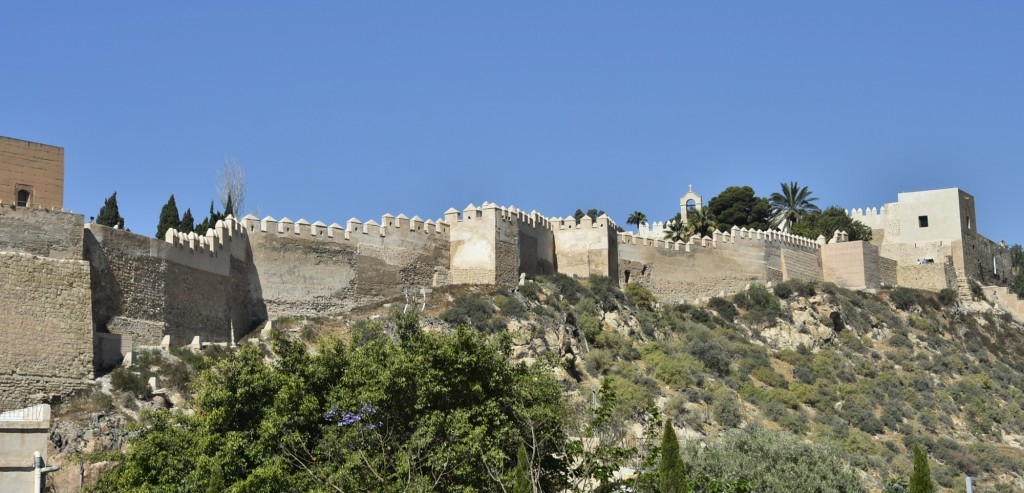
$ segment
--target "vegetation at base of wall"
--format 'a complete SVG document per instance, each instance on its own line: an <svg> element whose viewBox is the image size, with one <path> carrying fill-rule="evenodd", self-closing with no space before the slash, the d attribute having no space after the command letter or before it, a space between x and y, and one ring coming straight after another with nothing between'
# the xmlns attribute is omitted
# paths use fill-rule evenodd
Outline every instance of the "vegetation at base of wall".
<svg viewBox="0 0 1024 493"><path fill-rule="evenodd" d="M607 491L656 492L664 417L676 424L688 473L688 487L696 491L793 491L836 490L830 478L863 472L865 479L846 491L882 490L890 479L912 476L912 447L918 443L932 454L931 477L938 487L953 488L964 474L991 476L993 484L1009 484L1024 458L1005 438L1024 434L1024 414L1016 404L1024 393L1024 327L1011 317L957 310L941 302L941 294L895 289L856 293L827 283L780 282L773 291L758 285L705 306L659 302L638 284L627 284L621 292L605 278L576 279L552 275L513 289L439 290L424 318L431 321L431 337L449 337L461 333L493 348L497 356L466 349L458 358L443 351L401 356L399 347L420 336L406 317L352 321L344 347L346 375L339 377L307 358L319 358L330 331L318 330L317 348L298 360L288 356L307 346L296 331L269 361L247 363L226 377L223 369L237 366L241 352L197 372L190 385L196 417L223 415L228 404L249 401L232 397L269 377L274 390L254 391L256 405L229 409L232 416L259 413L243 426L214 427L207 421L149 421L139 441L153 440L150 453L178 439L216 445L188 463L241 488L255 477L300 481L296 466L262 434L311 436L313 445L328 437L353 448L357 438L328 435L319 420L334 406L357 415L363 399L412 407L421 412L438 405L434 400L410 406L396 381L422 383L419 374L433 375L436 383L461 376L482 359L506 361L510 353L538 362L529 370L556 379L556 409L562 436L601 441L602 448L578 447L566 438L556 455L574 458L557 473L569 490L593 480ZM520 442L535 457L520 421L514 421L521 435L507 436L494 457L506 490L512 488ZM242 436L263 447L258 458L231 455L231 439ZM488 385L457 387L484 400L504 380L480 376ZM348 455L315 456L324 475L336 470ZM396 349L371 361L355 355L365 348L382 344ZM493 327L494 318L516 319L516 333ZM254 469L217 471L213 465L250 463ZM500 489L489 475L477 477L482 489ZM612 475L625 466L637 471L632 480ZM807 330L810 315L818 316L820 333ZM793 480L794 468L809 472L802 484ZM186 438L166 430L212 433ZM727 304L737 311L738 317L723 316ZM457 454L465 436L449 444ZM773 466L754 477L742 473ZM308 318L295 326L326 322ZM394 443L390 451L410 450ZM355 387L354 379L371 374ZM183 364L199 369L184 356Z"/></svg>
<svg viewBox="0 0 1024 493"><path fill-rule="evenodd" d="M121 367L111 372L111 386L116 391L130 393L139 399L144 399L148 397L150 389L146 378L125 368Z"/></svg>

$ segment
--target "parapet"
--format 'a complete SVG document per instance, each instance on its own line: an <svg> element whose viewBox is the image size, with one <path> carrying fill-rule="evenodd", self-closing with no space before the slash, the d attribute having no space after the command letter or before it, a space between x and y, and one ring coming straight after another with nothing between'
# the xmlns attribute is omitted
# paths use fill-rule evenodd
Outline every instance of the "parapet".
<svg viewBox="0 0 1024 493"><path fill-rule="evenodd" d="M173 229L167 230L164 237L165 242L178 249L190 252L194 254L202 254L212 256L217 256L224 249L230 246L234 239L245 234L245 230L240 222L235 219L232 215L228 215L225 219L217 221L214 227L208 229L205 235L198 234L194 232L183 233Z"/></svg>
<svg viewBox="0 0 1024 493"><path fill-rule="evenodd" d="M251 215L242 218L242 228L251 235L263 234L306 239L341 242L374 243L379 242L382 238L393 237L420 239L435 237L446 239L450 229L449 224L443 221L424 220L417 216L410 218L403 213L396 216L386 212L381 218L380 222L373 220L363 222L354 217L347 220L344 226L335 222L328 225L320 221L310 223L304 219L293 221L287 218L278 220L270 216L260 219Z"/></svg>
<svg viewBox="0 0 1024 493"><path fill-rule="evenodd" d="M723 232L716 230L709 236L702 237L698 235L694 235L686 241L676 241L638 236L630 232L618 233L618 240L620 244L640 245L660 249L690 252L697 248L731 248L743 244L758 244L767 246L772 244L811 251L818 251L821 246L818 241L805 237L776 230L759 230L735 227L729 231Z"/></svg>

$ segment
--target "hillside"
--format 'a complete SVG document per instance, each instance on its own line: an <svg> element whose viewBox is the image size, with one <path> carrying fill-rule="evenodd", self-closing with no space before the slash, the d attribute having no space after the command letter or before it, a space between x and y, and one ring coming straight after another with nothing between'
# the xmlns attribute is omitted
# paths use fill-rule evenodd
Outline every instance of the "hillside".
<svg viewBox="0 0 1024 493"><path fill-rule="evenodd" d="M594 445L596 436L615 447L605 462L616 466L608 477L631 479L631 471L645 472L656 452L657 419L671 419L693 474L726 481L749 478L743 460L719 445L737 437L730 430L743 427L752 436L801 448L812 442L841 464L849 465L869 491L878 491L889 479L911 475L911 446L921 443L930 454L932 478L943 488L962 491L964 474L980 477L987 491L1018 491L1024 487L1024 340L1024 327L1007 315L997 313L983 300L958 300L950 291L937 294L900 288L871 293L792 281L767 289L757 284L730 298L713 298L699 305L661 305L644 288L631 283L622 291L600 276L581 282L555 275L510 290L480 287L451 287L431 293L426 299L364 309L340 318L285 318L274 321L272 330L293 341L368 340L379 338L404 342L402 317L393 311L418 312L423 334L457 334L455 326L469 326L488 343L459 342L469 348L489 344L555 379L565 399L562 404L567 418L559 434ZM188 383L213 361L175 350L173 354L148 354L142 373L162 373L172 396L159 398L159 407L173 407L168 415L193 415L189 390L210 397L210 376ZM110 414L128 422L138 417L131 407L154 407L146 389L136 390L139 402L113 389ZM523 389L512 386L477 403L485 407ZM124 459L116 454L83 455L85 462ZM106 439L107 449L119 449L123 439ZM166 422L146 420L142 421L159 429ZM388 379L392 369L369 378ZM107 378L126 379L124 369ZM105 401L92 395L88 402Z"/></svg>

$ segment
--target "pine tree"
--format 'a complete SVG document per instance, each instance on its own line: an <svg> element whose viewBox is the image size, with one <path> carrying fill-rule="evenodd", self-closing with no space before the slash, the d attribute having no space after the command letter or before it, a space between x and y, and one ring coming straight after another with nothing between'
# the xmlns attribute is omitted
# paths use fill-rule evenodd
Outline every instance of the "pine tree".
<svg viewBox="0 0 1024 493"><path fill-rule="evenodd" d="M665 421L661 447L661 457L658 480L661 493L683 493L687 491L687 478L684 464L680 453L679 442L670 421L666 419Z"/></svg>
<svg viewBox="0 0 1024 493"><path fill-rule="evenodd" d="M120 216L117 203L116 190L110 197L106 199L97 216L96 223L110 227L119 226L123 228L124 218Z"/></svg>
<svg viewBox="0 0 1024 493"><path fill-rule="evenodd" d="M164 239L166 231L170 229L181 230L181 223L173 194L172 194L167 203L163 206L159 218L156 235L156 239Z"/></svg>
<svg viewBox="0 0 1024 493"><path fill-rule="evenodd" d="M179 232L186 233L192 232L194 229L194 218L189 207L182 216L180 223Z"/></svg>
<svg viewBox="0 0 1024 493"><path fill-rule="evenodd" d="M520 444L517 454L517 462L513 472L513 478L512 493L533 493L533 489L528 458L526 450L523 444Z"/></svg>
<svg viewBox="0 0 1024 493"><path fill-rule="evenodd" d="M915 444L913 448L913 471L910 480L909 489L909 493L935 493L935 487L930 476L930 469L928 463L927 454L924 452L919 444Z"/></svg>

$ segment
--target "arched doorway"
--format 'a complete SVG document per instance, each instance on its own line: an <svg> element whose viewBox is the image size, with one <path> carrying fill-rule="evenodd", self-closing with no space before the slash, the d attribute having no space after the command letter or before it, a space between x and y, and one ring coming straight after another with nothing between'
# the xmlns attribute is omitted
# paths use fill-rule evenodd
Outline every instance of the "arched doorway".
<svg viewBox="0 0 1024 493"><path fill-rule="evenodd" d="M16 204L17 206L24 207L29 205L30 197L31 194L29 190L21 189L17 191Z"/></svg>

